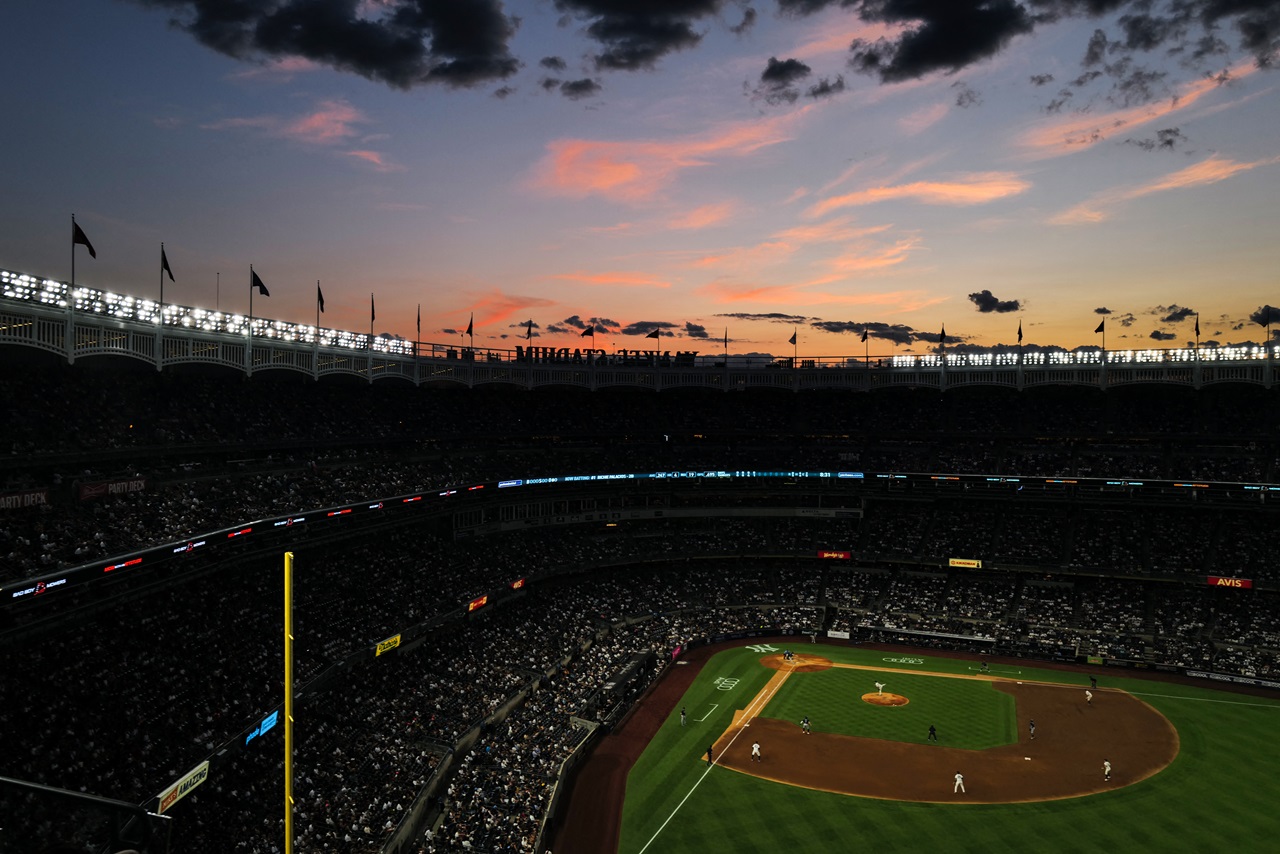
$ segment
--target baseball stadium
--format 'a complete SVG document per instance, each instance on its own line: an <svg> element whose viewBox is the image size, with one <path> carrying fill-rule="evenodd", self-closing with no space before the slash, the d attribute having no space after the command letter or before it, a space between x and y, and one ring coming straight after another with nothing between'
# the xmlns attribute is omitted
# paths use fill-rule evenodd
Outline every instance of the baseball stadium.
<svg viewBox="0 0 1280 854"><path fill-rule="evenodd" d="M470 851L645 854L802 851L1256 851L1280 833L1273 778L1280 751L1268 734L1280 719L1280 590L1275 532L1280 529L1280 352L1158 351L1005 362L931 356L787 363L651 356L604 357L413 344L407 351L336 336L322 340L193 322L195 309L174 308L163 328L116 297L86 290L74 311L42 296L66 284L4 271L0 339L7 453L0 499L0 642L5 663L0 688L0 854L318 851L387 854Z"/></svg>

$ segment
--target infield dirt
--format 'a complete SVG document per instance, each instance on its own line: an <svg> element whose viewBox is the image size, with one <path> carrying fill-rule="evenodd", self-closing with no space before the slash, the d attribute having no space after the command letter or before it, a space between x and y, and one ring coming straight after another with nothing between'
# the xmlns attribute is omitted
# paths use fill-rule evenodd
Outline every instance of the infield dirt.
<svg viewBox="0 0 1280 854"><path fill-rule="evenodd" d="M1134 696L1121 691L1095 690L1092 705L1087 705L1081 688L1001 679L984 674L965 677L990 681L1017 701L1017 743L981 751L955 749L938 744L916 744L821 733L806 736L795 722L756 717L764 702L746 708L716 742L717 765L781 784L866 797L908 801L969 804L1043 801L1083 796L1133 784L1160 771L1176 757L1179 747L1177 732L1163 716ZM602 739L562 795L563 825L553 825L544 841L551 850L578 852L617 851L627 772L700 672L701 665L721 650L741 646L739 641L692 649L682 666L671 668L616 730ZM833 666L816 655L813 661L802 660L786 678L803 678L804 672ZM750 761L751 742L761 742L763 762ZM953 793L954 774L963 773L966 793ZM1113 769L1110 781L1103 780L1102 761L1109 760ZM1029 738L1028 719L1037 721L1036 739ZM750 724L749 735L733 738L744 724ZM761 665L780 669L767 655ZM701 756L690 756L690 762L704 762Z"/></svg>

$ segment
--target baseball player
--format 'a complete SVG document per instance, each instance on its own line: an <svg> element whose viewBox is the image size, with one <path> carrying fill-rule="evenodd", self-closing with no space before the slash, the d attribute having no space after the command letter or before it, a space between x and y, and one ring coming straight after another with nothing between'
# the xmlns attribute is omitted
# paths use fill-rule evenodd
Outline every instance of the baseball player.
<svg viewBox="0 0 1280 854"><path fill-rule="evenodd" d="M682 706L680 713L680 719L682 727L686 725L686 719L687 715L686 708Z"/></svg>
<svg viewBox="0 0 1280 854"><path fill-rule="evenodd" d="M957 772L954 776L955 784L954 783L953 793L957 792L962 793L966 792L964 785L964 779L962 774Z"/></svg>
<svg viewBox="0 0 1280 854"><path fill-rule="evenodd" d="M758 762L762 761L761 756L761 751L759 742L754 742L751 751L751 756L752 760Z"/></svg>
<svg viewBox="0 0 1280 854"><path fill-rule="evenodd" d="M1104 760L1103 765L1104 776L1104 780L1109 781L1111 772L1111 764L1108 760Z"/></svg>
<svg viewBox="0 0 1280 854"><path fill-rule="evenodd" d="M876 682L874 684L877 689L877 694L883 694L883 689L886 683Z"/></svg>
<svg viewBox="0 0 1280 854"><path fill-rule="evenodd" d="M805 734L810 734L810 719L806 716L802 718L801 723L802 729Z"/></svg>
<svg viewBox="0 0 1280 854"><path fill-rule="evenodd" d="M1031 740L1034 740L1035 736L1036 725L1034 719L1030 719L1029 722L1029 736Z"/></svg>
<svg viewBox="0 0 1280 854"><path fill-rule="evenodd" d="M1085 691L1086 701L1087 705L1091 705L1093 695L1091 691L1086 689Z"/></svg>
<svg viewBox="0 0 1280 854"><path fill-rule="evenodd" d="M713 747L709 746L706 751L706 763L709 768L713 763Z"/></svg>
<svg viewBox="0 0 1280 854"><path fill-rule="evenodd" d="M937 734L935 725L930 724L928 732L928 740L934 742L938 741Z"/></svg>

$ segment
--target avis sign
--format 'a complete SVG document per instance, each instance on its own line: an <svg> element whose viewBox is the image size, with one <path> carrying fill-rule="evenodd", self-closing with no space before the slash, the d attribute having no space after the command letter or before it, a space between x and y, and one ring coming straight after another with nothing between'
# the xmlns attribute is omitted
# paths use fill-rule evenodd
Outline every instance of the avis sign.
<svg viewBox="0 0 1280 854"><path fill-rule="evenodd" d="M1252 579L1212 576L1208 576L1207 581L1209 586L1242 589L1251 589L1253 585Z"/></svg>

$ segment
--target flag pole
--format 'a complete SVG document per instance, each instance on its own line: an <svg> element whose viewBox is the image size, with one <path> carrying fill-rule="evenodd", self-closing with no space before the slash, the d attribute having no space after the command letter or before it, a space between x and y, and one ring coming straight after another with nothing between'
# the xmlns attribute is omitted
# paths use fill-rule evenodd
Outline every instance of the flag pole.
<svg viewBox="0 0 1280 854"><path fill-rule="evenodd" d="M73 237L71 249L71 283L68 295L68 306L67 325L65 333L68 352L68 364L73 363L75 357L74 320L76 277L75 264L76 226L74 212L71 217L73 224Z"/></svg>
<svg viewBox="0 0 1280 854"><path fill-rule="evenodd" d="M293 586L294 552L284 552L284 636L283 641L284 675L284 830L285 854L292 854L294 846L293 821L293 697L294 689L293 656L294 652L293 619Z"/></svg>
<svg viewBox="0 0 1280 854"><path fill-rule="evenodd" d="M162 263L160 273L160 296L159 300L160 310L160 323L162 329L164 320L162 319L164 304L163 284L165 272L165 263L166 258L164 250L164 242L161 243L162 257Z"/></svg>
<svg viewBox="0 0 1280 854"><path fill-rule="evenodd" d="M252 374L252 333L253 311L254 274L252 264L250 264L250 290L249 313L247 327L246 369L247 374Z"/></svg>
<svg viewBox="0 0 1280 854"><path fill-rule="evenodd" d="M157 315L157 343L156 362L157 370L162 369L163 359L163 337L164 287L163 282L167 264L167 259L164 250L164 242L161 243L162 259L161 269L159 274L160 290L159 307Z"/></svg>

